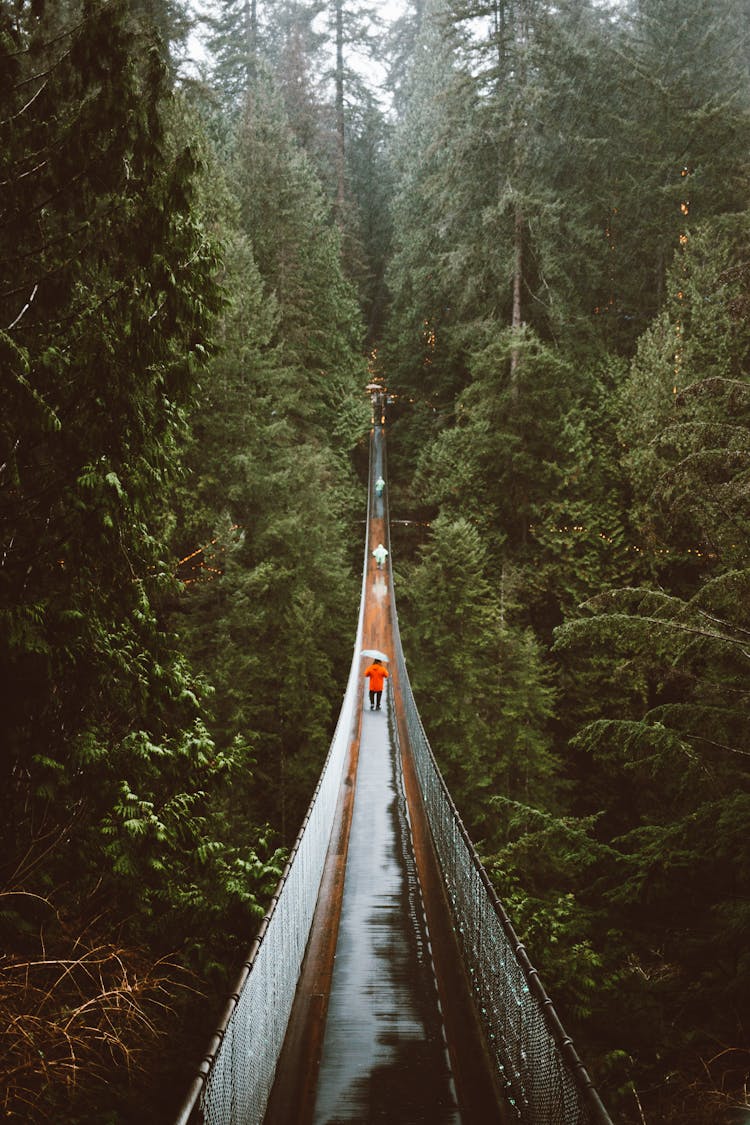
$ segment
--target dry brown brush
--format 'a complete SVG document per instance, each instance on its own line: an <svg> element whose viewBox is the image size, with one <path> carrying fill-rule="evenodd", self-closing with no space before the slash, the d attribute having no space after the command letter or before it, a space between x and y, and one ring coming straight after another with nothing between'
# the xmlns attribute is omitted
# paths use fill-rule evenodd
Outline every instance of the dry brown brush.
<svg viewBox="0 0 750 1125"><path fill-rule="evenodd" d="M168 959L155 960L143 951L94 939L90 929L75 938L66 937L66 927L55 911L54 939L49 939L44 928L31 940L25 939L26 954L3 953L0 974L0 1113L34 1123L58 1119L60 1105L78 1100L113 1082L126 1082L153 1050L169 1021L176 992L191 986L187 973ZM28 956L30 944L37 946L34 956ZM18 896L0 895L1 900Z"/></svg>

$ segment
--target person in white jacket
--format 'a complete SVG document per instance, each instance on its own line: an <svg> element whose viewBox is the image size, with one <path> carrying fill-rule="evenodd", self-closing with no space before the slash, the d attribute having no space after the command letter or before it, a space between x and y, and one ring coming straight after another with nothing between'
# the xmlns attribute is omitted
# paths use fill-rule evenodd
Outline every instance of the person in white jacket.
<svg viewBox="0 0 750 1125"><path fill-rule="evenodd" d="M373 551L372 553L375 558L379 570L382 569L388 554L387 550L381 542Z"/></svg>

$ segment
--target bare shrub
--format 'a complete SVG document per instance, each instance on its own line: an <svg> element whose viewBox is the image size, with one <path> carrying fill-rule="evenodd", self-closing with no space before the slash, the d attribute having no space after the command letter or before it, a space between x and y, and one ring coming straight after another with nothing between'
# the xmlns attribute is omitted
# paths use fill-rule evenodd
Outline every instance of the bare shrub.
<svg viewBox="0 0 750 1125"><path fill-rule="evenodd" d="M0 1109L5 1117L18 1117L30 1122L56 1120L55 1107L103 1084L110 1085L117 1074L126 1080L154 1048L172 1013L171 1001L177 991L191 987L189 975L170 959L154 959L141 950L93 940L90 930L74 938L68 936L60 915L54 911L53 939L48 939L48 927L41 928L35 938L24 940L27 956L5 954L0 975ZM28 956L29 945L36 945L37 956ZM0 907L4 901L18 894L0 895Z"/></svg>

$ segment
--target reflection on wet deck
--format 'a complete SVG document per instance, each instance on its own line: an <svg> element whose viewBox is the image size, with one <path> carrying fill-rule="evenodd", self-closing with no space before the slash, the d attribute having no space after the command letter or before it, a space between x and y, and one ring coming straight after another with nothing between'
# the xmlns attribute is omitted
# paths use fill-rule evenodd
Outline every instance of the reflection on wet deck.
<svg viewBox="0 0 750 1125"><path fill-rule="evenodd" d="M361 686L350 733L350 749L306 953L264 1125L459 1125L493 1125L504 1120L453 928L453 924L416 781L404 720L398 666L391 663L381 711L370 711L364 670L373 651L394 655L391 557L378 569L372 544L389 544L387 494L375 498L372 482L385 472L383 434L372 433L369 514L360 626L358 632Z"/></svg>
<svg viewBox="0 0 750 1125"><path fill-rule="evenodd" d="M371 713L367 707L363 712L357 784L346 871L342 911L313 1118L315 1125L388 1121L389 1125L450 1125L460 1121L448 1058L414 856L400 766L390 734L388 712Z"/></svg>

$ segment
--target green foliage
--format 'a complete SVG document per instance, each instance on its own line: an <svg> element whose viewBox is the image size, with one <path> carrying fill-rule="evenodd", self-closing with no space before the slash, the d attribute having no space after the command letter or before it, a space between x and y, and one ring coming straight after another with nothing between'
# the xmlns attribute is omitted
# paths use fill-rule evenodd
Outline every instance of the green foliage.
<svg viewBox="0 0 750 1125"><path fill-rule="evenodd" d="M4 871L13 890L0 919L15 971L78 951L66 985L88 980L89 920L124 938L109 964L170 990L182 1028L201 1022L155 965L167 949L219 988L238 947L250 936L278 872L325 755L348 660L360 557L351 532L362 512L349 462L369 424L356 280L377 368L397 396L390 445L394 498L414 517L397 577L410 670L438 759L499 889L576 1041L593 1052L622 1120L705 1121L742 1093L737 1061L746 1049L749 799L747 781L748 431L747 4L653 0L612 10L589 2L418 3L402 24L415 53L410 75L394 71L400 118L389 154L390 126L337 59L334 114L312 82L325 34L309 5L262 6L230 2L217 6L215 90L202 91L224 166L197 135L192 111L173 94L174 59L189 22L173 0L20 2L0 7L0 143L4 189L0 230L0 672L5 740L0 798ZM110 1072L90 1103L44 1089L41 1104L58 1120L121 1120L128 1097ZM166 1120L165 1092L182 1085L170 1061L138 1108ZM44 988L52 1036L71 998ZM137 1024L149 1036L170 1016Z"/></svg>
<svg viewBox="0 0 750 1125"><path fill-rule="evenodd" d="M612 580L631 580L641 568L639 544L629 523L628 498L619 463L615 413L620 367L613 363L610 369L592 371L590 380L558 422L554 460L550 467L547 494L535 500L530 533L530 565L524 569L525 601L532 613L535 625L547 639L554 625L575 611L579 604Z"/></svg>
<svg viewBox="0 0 750 1125"><path fill-rule="evenodd" d="M441 517L432 524L431 537L418 564L400 574L399 597L405 604L405 642L414 692L426 715L429 736L448 785L474 837L483 836L495 843L504 837L504 825L491 811L492 795L499 793L528 801L555 801L558 785L549 746L547 726L552 708L553 692L532 633L509 626L503 592L489 576L487 556L478 533L468 520Z"/></svg>
<svg viewBox="0 0 750 1125"><path fill-rule="evenodd" d="M237 734L253 743L256 769L233 782L234 810L227 806L225 815L241 829L242 817L275 823L289 844L294 839L329 745L339 695L334 685L344 681L358 588L347 552L348 528L356 502L347 456L369 421L352 294L341 273L336 238L312 171L289 133L278 102L263 103L259 96L241 128L233 179L223 194L223 222L232 228L225 259L226 281L231 298L221 325L222 348L205 377L193 417L193 439L188 453L177 549L187 561L179 573L187 582L172 619L181 639L215 687L210 726L220 748L229 748Z"/></svg>
<svg viewBox="0 0 750 1125"><path fill-rule="evenodd" d="M598 874L611 859L611 850L596 841L596 817L580 819L555 815L499 795L493 802L508 826L506 844L484 861L504 905L535 966L545 966L541 978L555 981L554 1000L558 1010L569 1012L581 1027L601 1005L601 994L606 985L607 964L597 945L606 921L593 889Z"/></svg>
<svg viewBox="0 0 750 1125"><path fill-rule="evenodd" d="M497 552L505 542L511 550L523 552L535 508L545 499L552 484L560 413L571 403L574 375L564 358L541 343L529 330L519 335L509 332L494 334L489 330L486 339L478 335L476 350L471 358L472 384L458 396L454 406L455 426L442 432L432 446L426 448L416 475L416 486L445 512L461 511L471 515ZM514 354L518 363L516 374L511 379L511 365Z"/></svg>
<svg viewBox="0 0 750 1125"><path fill-rule="evenodd" d="M203 17L208 33L207 45L212 55L212 85L221 92L225 113L237 112L257 75L261 51L257 0L219 0L218 4Z"/></svg>
<svg viewBox="0 0 750 1125"><path fill-rule="evenodd" d="M329 206L309 161L296 142L287 123L277 91L269 79L258 83L247 103L239 130L234 174L242 228L252 243L254 258L267 291L275 296L278 312L278 338L286 361L298 367L307 382L308 410L320 421L340 406L351 386L353 359L361 340L362 329L359 309L341 270L339 236L329 220Z"/></svg>
<svg viewBox="0 0 750 1125"><path fill-rule="evenodd" d="M247 826L241 846L227 840L227 823L222 811L238 774L247 777L248 749L238 739L227 754L217 751L203 724L199 721L179 739L155 745L144 731L132 731L114 753L127 763L137 763L120 783L111 808L96 827L101 839L95 853L103 855L112 870L120 903L131 899L130 909L140 915L139 937L163 948L181 948L188 964L204 973L210 964L231 966L233 933L250 933L253 921L263 916L265 902L280 878L284 854L269 847L269 832ZM227 932L224 941L217 940L216 929L224 927ZM89 762L89 777L95 767Z"/></svg>
<svg viewBox="0 0 750 1125"><path fill-rule="evenodd" d="M580 1021L580 1037L600 1059L623 1120L705 1120L742 1095L734 1062L748 1046L739 1012L747 987L738 931L744 917L731 888L744 887L741 853L729 858L747 793L746 678L748 279L746 226L747 34L744 6L655 0L623 10L579 3L469 6L437 1L423 6L411 82L400 89L391 313L381 354L398 401L391 464L413 481L393 490L416 523L430 521L423 546L418 563L400 562L402 618L410 669L439 760L473 831L484 838L494 877L525 935L539 945L542 977ZM537 654L556 637L550 660L556 691L538 715L516 724L530 693L541 698L530 658L502 661L499 692L484 683L500 621L516 652L527 625ZM518 773L490 767L493 721L509 731L502 756L533 730L531 761L555 783L518 790ZM455 542L473 567L455 574L446 529L463 527ZM429 677L437 667L457 686L446 709ZM725 1093L714 1051L716 1042L728 1044ZM541 834L541 817L558 826ZM488 807L502 810L491 828ZM698 1087L697 1109L685 1109ZM719 934L717 918L733 919Z"/></svg>
<svg viewBox="0 0 750 1125"><path fill-rule="evenodd" d="M247 825L241 842L232 839L224 811L231 773L249 773L249 747L237 738L218 750L205 725L207 689L203 676L190 667L164 625L164 606L176 591L166 536L192 395L214 345L211 334L223 300L216 278L220 254L198 186L205 169L201 140L171 88L164 52L126 3L89 4L74 14L65 6L17 5L13 24L2 9L3 55L15 85L3 84L4 211L0 241L3 411L0 420L0 498L3 532L0 572L0 680L3 690L2 873L19 906L2 920L5 949L33 961L45 960L45 932L34 903L65 901L66 919L57 947L62 959L95 918L126 943L124 974L168 952L199 971L226 974L239 940L248 941L282 862L268 831ZM56 1119L73 1114L64 1081L45 1090L40 1114L63 1102ZM143 1026L142 1043L171 1018L167 1009ZM104 1079L122 1097L127 1070ZM81 1075L83 1087L99 1080L94 1064ZM94 1010L97 982L84 971Z"/></svg>
<svg viewBox="0 0 750 1125"><path fill-rule="evenodd" d="M394 189L393 174L388 154L392 130L373 99L369 99L360 107L351 107L348 133L347 160L348 181L351 198L347 206L348 250L346 257L347 276L356 280L360 304L367 329L368 344L379 346L389 301L385 275L392 249L392 226L391 203Z"/></svg>
<svg viewBox="0 0 750 1125"><path fill-rule="evenodd" d="M558 646L574 646L579 666L602 659L605 651L639 669L644 676L643 704L627 718L617 714L617 703L610 703L614 717L596 719L585 727L573 742L590 757L602 791L618 793L619 806L602 821L620 861L603 873L599 887L621 929L629 934L627 959L642 975L638 986L657 1021L646 1046L639 1026L620 1025L631 1052L640 1052L643 1066L656 1053L677 1058L693 1037L711 1036L729 1043L741 1043L741 1012L747 1001L748 984L737 903L744 896L745 868L736 833L747 832L748 762L750 755L746 726L746 572L731 572L706 583L690 601L649 589L616 591L592 601L593 617L569 623L558 631ZM660 1026L678 1004L682 1012L679 1035ZM715 996L712 1018L708 1022L698 1009L705 995ZM636 977L627 976L623 996L631 996Z"/></svg>
<svg viewBox="0 0 750 1125"><path fill-rule="evenodd" d="M668 545L680 561L690 555L700 571L744 563L748 523L744 496L746 475L748 407L747 397L748 345L746 322L739 314L747 295L747 238L745 218L699 230L676 259L670 275L670 299L660 317L643 337L622 395L622 414L618 430L628 450L624 461L634 484L634 520L645 540L654 546Z"/></svg>
<svg viewBox="0 0 750 1125"><path fill-rule="evenodd" d="M714 216L741 211L745 206L745 173L736 157L744 147L749 122L746 80L747 27L738 7L733 3L677 0L650 0L637 6L632 32L622 42L624 69L621 73L617 99L610 104L614 121L610 135L617 138L617 152L611 156L613 273L619 311L635 319L640 333L658 310L665 295L666 273L681 239Z"/></svg>
<svg viewBox="0 0 750 1125"><path fill-rule="evenodd" d="M50 70L9 135L6 158L14 189L6 194L3 317L11 327L4 338L3 392L1 496L5 542L0 613L7 624L0 656L6 703L5 798L14 809L27 792L50 791L51 761L65 766L64 798L76 810L84 799L85 779L72 767L80 745L93 744L101 762L133 725L148 718L156 743L182 706L189 674L175 661L158 629L154 608L165 586L164 548L156 536L159 511L183 429L182 411L219 297L212 279L216 253L192 211L192 184L199 168L197 142L169 126L167 74L143 34L118 5L91 6L66 45L52 36L55 26L42 20L17 38L23 64L32 74L43 62ZM105 769L110 780L99 795L105 810L118 771ZM9 107L26 95L20 88L8 100Z"/></svg>

